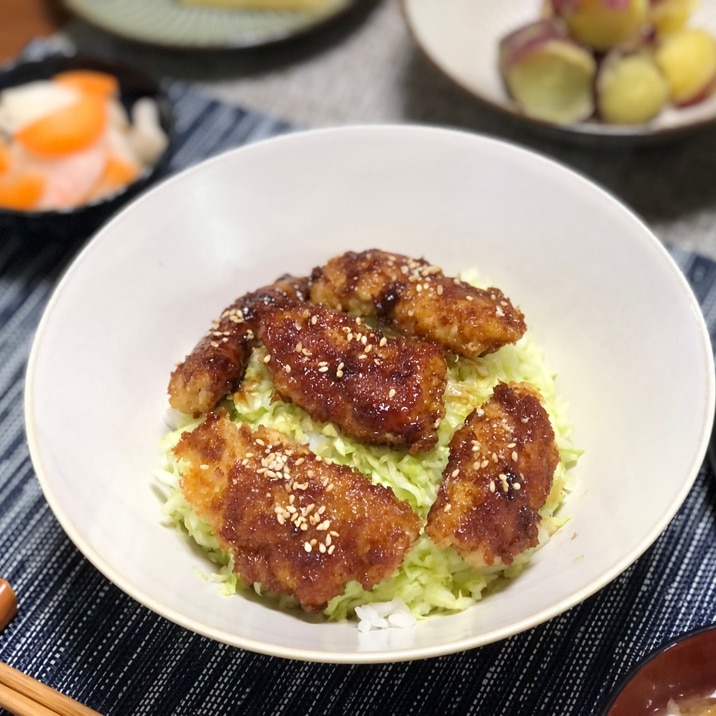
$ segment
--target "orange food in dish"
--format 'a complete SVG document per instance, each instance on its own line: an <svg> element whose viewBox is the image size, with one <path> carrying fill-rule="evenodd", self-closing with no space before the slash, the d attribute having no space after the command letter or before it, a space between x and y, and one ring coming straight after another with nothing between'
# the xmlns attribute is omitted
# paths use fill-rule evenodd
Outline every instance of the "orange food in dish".
<svg viewBox="0 0 716 716"><path fill-rule="evenodd" d="M0 91L0 207L25 211L45 211L73 208L118 192L137 180L146 166L154 164L169 141L160 125L157 105L149 98L140 98L130 109L121 104L118 79L103 72L79 69L59 73L47 80L39 80Z"/></svg>
<svg viewBox="0 0 716 716"><path fill-rule="evenodd" d="M142 168L137 163L114 154L110 154L107 158L103 173L96 187L90 195L89 200L93 199L113 193L130 184L138 178Z"/></svg>
<svg viewBox="0 0 716 716"><path fill-rule="evenodd" d="M0 173L8 171L10 167L11 162L10 155L10 150L7 144L0 134Z"/></svg>
<svg viewBox="0 0 716 716"><path fill-rule="evenodd" d="M25 211L33 209L38 203L45 189L45 179L39 174L35 172L12 174L0 174L0 205L10 209Z"/></svg>
<svg viewBox="0 0 716 716"><path fill-rule="evenodd" d="M87 93L98 94L105 97L116 96L119 90L119 84L116 78L103 72L88 70L81 70L70 70L59 73L54 76L53 80L63 85L74 88L83 93Z"/></svg>
<svg viewBox="0 0 716 716"><path fill-rule="evenodd" d="M20 129L16 134L16 139L27 149L38 156L55 157L65 155L86 148L98 140L107 126L108 114L105 99L93 93L81 94L75 103L45 116Z"/></svg>

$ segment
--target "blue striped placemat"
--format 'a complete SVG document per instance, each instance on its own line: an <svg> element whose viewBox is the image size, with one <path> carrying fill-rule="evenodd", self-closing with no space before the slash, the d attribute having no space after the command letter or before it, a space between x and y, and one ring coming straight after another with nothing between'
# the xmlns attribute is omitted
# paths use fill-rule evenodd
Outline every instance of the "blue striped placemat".
<svg viewBox="0 0 716 716"><path fill-rule="evenodd" d="M34 332L51 291L82 241L28 246L20 236L1 236L0 241L0 574L14 586L19 598L19 614L0 636L0 659L105 714L160 716L164 714L457 714L597 714L620 679L644 654L674 635L714 621L716 612L716 489L711 468L704 465L686 501L664 534L631 568L593 597L549 622L507 640L467 652L422 661L371 665L328 665L284 660L236 649L184 630L141 606L105 579L73 546L50 511L34 475L25 441L22 406L25 367ZM176 82L167 88L180 116L173 171L226 149L293 129L288 123L250 111L217 103ZM695 291L714 339L716 335L716 263L676 248L671 252Z"/></svg>

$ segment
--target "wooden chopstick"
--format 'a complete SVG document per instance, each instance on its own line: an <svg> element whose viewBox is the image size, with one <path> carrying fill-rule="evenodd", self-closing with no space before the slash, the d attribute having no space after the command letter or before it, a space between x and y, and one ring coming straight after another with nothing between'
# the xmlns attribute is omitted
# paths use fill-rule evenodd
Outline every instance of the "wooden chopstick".
<svg viewBox="0 0 716 716"><path fill-rule="evenodd" d="M100 716L97 712L8 665L0 661L0 707L4 708L17 716ZM0 632L13 619L17 611L16 595L6 580L0 578Z"/></svg>
<svg viewBox="0 0 716 716"><path fill-rule="evenodd" d="M19 716L99 716L97 712L8 665L0 662L0 705Z"/></svg>

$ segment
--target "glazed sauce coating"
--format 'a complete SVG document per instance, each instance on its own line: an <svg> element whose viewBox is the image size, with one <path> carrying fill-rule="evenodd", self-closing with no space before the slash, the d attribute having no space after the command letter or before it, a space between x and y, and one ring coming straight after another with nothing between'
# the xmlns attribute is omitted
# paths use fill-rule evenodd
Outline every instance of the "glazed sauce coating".
<svg viewBox="0 0 716 716"><path fill-rule="evenodd" d="M172 372L168 388L170 406L180 411L197 416L214 408L224 396L233 391L241 380L255 343L257 331L257 307L266 303L280 302L287 299L306 300L308 296L308 279L285 275L274 283L242 296L223 311L220 317L192 351Z"/></svg>
<svg viewBox="0 0 716 716"><path fill-rule="evenodd" d="M430 450L437 444L437 429L445 411L442 399L446 384L447 366L442 351L434 344L402 338L390 338L364 324L361 320L319 304L288 303L260 306L259 337L268 351L267 364L277 392L284 398L297 404L316 420L335 423L345 434L364 442L390 445L409 449L413 454Z"/></svg>
<svg viewBox="0 0 716 716"><path fill-rule="evenodd" d="M211 526L223 548L234 553L235 570L247 584L258 583L267 591L295 596L306 611L322 611L332 597L342 593L348 581L358 581L367 590L393 573L419 535L420 520L407 504L397 499L391 489L371 483L367 477L347 466L340 466L323 459L280 433L261 427L252 432L246 425L238 426L223 414L211 413L199 427L184 434L173 451L185 463L181 485L185 498Z"/></svg>
<svg viewBox="0 0 716 716"><path fill-rule="evenodd" d="M454 434L449 446L450 453L436 500L429 513L425 531L439 547L454 546L467 562L478 568L486 565L511 564L518 554L538 544L540 512L551 490L554 472L559 460L554 433L547 415L534 388L524 383L499 383L495 388L492 397L468 416L463 424Z"/></svg>
<svg viewBox="0 0 716 716"><path fill-rule="evenodd" d="M374 249L358 253L348 252L329 260L324 266L314 269L311 276L311 299L357 315L374 316L407 335L438 343L456 354L473 358L493 352L505 345L516 342L526 330L523 313L497 288L478 289L463 281L445 276L441 269L422 260Z"/></svg>

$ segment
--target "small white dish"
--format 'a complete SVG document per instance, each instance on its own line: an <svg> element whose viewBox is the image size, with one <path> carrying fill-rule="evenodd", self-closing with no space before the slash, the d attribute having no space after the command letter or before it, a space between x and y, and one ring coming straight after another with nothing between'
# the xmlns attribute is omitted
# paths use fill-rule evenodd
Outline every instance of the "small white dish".
<svg viewBox="0 0 716 716"><path fill-rule="evenodd" d="M146 606L189 629L237 647L294 659L350 663L392 661L430 657L480 646L526 630L579 603L615 578L659 536L684 500L704 458L714 412L714 373L711 346L699 306L683 275L654 235L616 199L567 168L522 148L472 134L434 128L375 126L302 132L250 145L213 158L172 178L136 200L106 225L79 255L57 287L37 331L27 373L25 406L28 441L35 469L50 506L72 541L108 579ZM506 587L463 613L420 621L414 628L359 632L356 623L327 623L241 596L225 597L195 573L210 571L204 554L192 549L174 529L163 525L153 477L167 406L168 374L228 303L286 271L301 274L343 250L371 247L422 256L453 274L474 266L524 310L530 331L556 375L559 394L569 402L576 444L585 450L575 472L576 484L563 509L571 519L533 559L530 567Z"/></svg>
<svg viewBox="0 0 716 716"><path fill-rule="evenodd" d="M699 129L716 121L716 94L700 104L680 109L668 108L652 121L642 125L611 125L595 120L563 125L550 123L525 116L508 96L498 70L498 44L503 36L540 16L540 0L511 0L504 2L489 0L403 0L404 17L415 41L430 61L446 76L478 100L528 126L568 140L583 142L651 142L676 136ZM703 0L693 14L690 25L704 28L716 35L716 0Z"/></svg>

